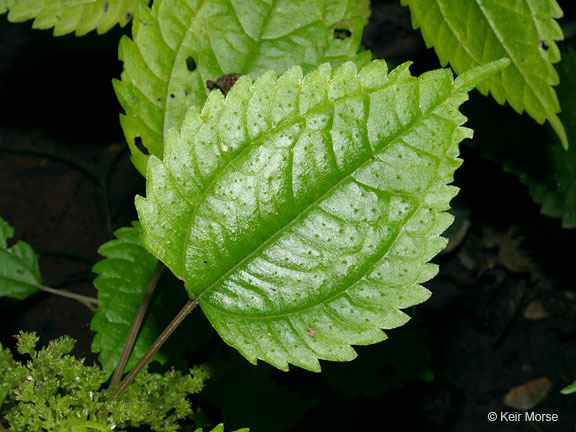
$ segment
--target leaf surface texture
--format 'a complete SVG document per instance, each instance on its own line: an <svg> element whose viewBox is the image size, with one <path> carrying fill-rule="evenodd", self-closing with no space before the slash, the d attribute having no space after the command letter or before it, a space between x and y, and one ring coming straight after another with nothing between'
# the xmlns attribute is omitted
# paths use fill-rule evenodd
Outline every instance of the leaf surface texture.
<svg viewBox="0 0 576 432"><path fill-rule="evenodd" d="M163 162L153 156L148 165L146 198L137 197L137 206L144 233L143 244L186 283L190 298L198 297L203 311L224 340L253 362L260 358L283 370L291 363L315 371L320 369L318 359L345 361L356 357L351 345L373 344L386 338L382 330L403 325L409 318L399 310L427 300L429 292L419 285L435 275L437 266L426 263L447 244L440 236L453 219L446 211L457 189L448 185L458 165L458 143L472 132L460 126L466 119L457 110L475 84L507 64L503 61L472 70L454 81L449 70L437 70L413 78L406 63L388 74L385 62L372 62L358 71L351 61L333 71L326 63L304 77L301 67L293 67L279 77L269 71L252 83L249 77L240 78L225 100L219 92L211 94L201 113L191 108L180 130L168 134Z"/></svg>
<svg viewBox="0 0 576 432"><path fill-rule="evenodd" d="M22 22L34 19L33 28L38 29L47 29L54 28L54 35L58 36L74 32L78 37L95 30L101 35L116 25L125 26L131 19L137 6L141 3L148 4L150 0L0 0L0 13L9 12L8 20L12 22Z"/></svg>
<svg viewBox="0 0 576 432"><path fill-rule="evenodd" d="M9 248L8 242L14 236L14 230L7 222L0 218L0 296L5 296L17 299L24 299L38 290L41 283L41 277L37 257L31 246L21 240Z"/></svg>
<svg viewBox="0 0 576 432"><path fill-rule="evenodd" d="M170 128L178 126L190 105L201 108L209 92L206 86L206 80L216 81L220 76L231 73L248 74L254 79L269 69L279 73L298 63L306 72L324 62L339 64L355 56L360 46L362 30L368 19L369 9L367 0L311 0L307 1L277 0L270 2L259 0L215 0L202 2L193 0L156 0L151 8L142 5L138 10L133 24L133 38L123 37L120 46L120 59L124 61L124 70L120 81L115 82L116 93L126 114L121 116L122 126L131 148L133 162L141 173L145 173L149 153L161 158L163 153L163 137ZM344 39L335 38L337 28L351 33ZM364 64L370 57L366 52L356 60Z"/></svg>
<svg viewBox="0 0 576 432"><path fill-rule="evenodd" d="M560 105L553 87L560 81L552 63L560 62L560 52L555 42L564 38L556 19L562 17L563 13L556 0L402 0L402 4L410 7L413 27L420 29L428 47L434 47L443 66L450 64L457 73L462 73L471 67L506 57L512 60L511 66L478 86L479 91L483 94L491 93L495 100L501 104L508 102L513 109L520 113L525 111L540 124L549 121L565 148L569 144L564 127L558 116Z"/></svg>

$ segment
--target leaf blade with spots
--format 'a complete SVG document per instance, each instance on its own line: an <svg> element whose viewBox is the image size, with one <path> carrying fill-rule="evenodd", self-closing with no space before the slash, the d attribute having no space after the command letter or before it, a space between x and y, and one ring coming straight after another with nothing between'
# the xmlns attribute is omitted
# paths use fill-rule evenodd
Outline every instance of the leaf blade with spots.
<svg viewBox="0 0 576 432"><path fill-rule="evenodd" d="M34 19L33 28L38 29L54 29L54 35L59 36L74 32L78 36L84 35L94 30L99 34L103 34L116 25L125 26L132 18L134 10L140 3L148 4L150 0L0 0L0 13L9 12L8 20L12 22L22 22Z"/></svg>
<svg viewBox="0 0 576 432"><path fill-rule="evenodd" d="M560 105L553 87L559 83L558 74L552 65L560 60L560 52L555 42L564 38L556 19L562 17L563 13L556 0L491 0L487 1L471 0L402 0L402 4L410 7L413 28L420 28L427 46L434 48L443 66L449 63L458 74L471 67L504 57L511 58L512 66L478 86L478 90L485 95L490 93L499 104L507 103L520 114L525 111L540 124L549 121L564 147L568 148L568 140L564 126L558 116Z"/></svg>
<svg viewBox="0 0 576 432"><path fill-rule="evenodd" d="M368 19L369 9L367 0L314 0L310 2L294 2L290 0L280 0L272 4L257 0L218 0L207 2L192 0L158 0L149 8L143 5L138 9L133 25L133 38L122 38L120 46L120 59L125 63L121 79L114 82L116 93L125 113L121 118L122 127L132 152L132 161L140 172L144 175L149 153L162 158L164 136L169 129L178 126L189 106L201 108L208 94L206 80L215 81L223 75L232 73L247 74L254 78L270 69L280 74L293 65L301 64L306 71L326 61L338 64L355 57L360 47L362 30ZM351 33L342 40L333 36L338 28ZM369 54L365 52L356 59L360 65L368 60Z"/></svg>
<svg viewBox="0 0 576 432"><path fill-rule="evenodd" d="M137 197L137 207L144 233L143 244L186 283L189 296L197 299L203 311L224 340L254 363L260 358L283 370L291 363L315 371L320 369L318 359L348 361L356 355L351 345L367 345L386 339L381 329L397 327L409 318L399 310L426 300L430 293L419 285L436 274L436 266L426 263L446 245L440 235L453 220L446 212L456 189L447 185L459 164L457 143L470 136L470 130L460 127L465 119L457 109L476 84L508 64L503 60L465 73L453 81L450 71L438 70L413 78L406 63L388 74L385 62L372 62L358 71L351 61L333 71L326 63L303 78L301 67L292 68L278 78L271 72L262 75L253 85L249 77L241 77L225 99L218 92L210 95L201 113L191 108L180 130L168 133L164 160L152 156L147 170L147 198Z"/></svg>
<svg viewBox="0 0 576 432"><path fill-rule="evenodd" d="M27 243L20 241L8 248L8 241L14 236L14 230L7 222L0 218L0 296L5 297L9 297L21 300L38 291L42 283L37 257L32 248Z"/></svg>

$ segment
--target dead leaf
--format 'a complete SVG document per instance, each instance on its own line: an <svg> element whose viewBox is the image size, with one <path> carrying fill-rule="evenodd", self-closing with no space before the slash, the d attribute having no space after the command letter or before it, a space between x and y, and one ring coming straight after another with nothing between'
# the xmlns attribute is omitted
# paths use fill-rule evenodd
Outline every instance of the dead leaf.
<svg viewBox="0 0 576 432"><path fill-rule="evenodd" d="M549 378L544 377L542 378L536 379L519 386L513 388L505 395L503 403L508 407L526 411L532 409L542 401L549 393L552 387L552 383Z"/></svg>
<svg viewBox="0 0 576 432"><path fill-rule="evenodd" d="M543 302L540 300L535 300L530 303L527 306L524 310L523 314L525 319L532 320L539 320L547 318L550 316L550 312L545 308Z"/></svg>

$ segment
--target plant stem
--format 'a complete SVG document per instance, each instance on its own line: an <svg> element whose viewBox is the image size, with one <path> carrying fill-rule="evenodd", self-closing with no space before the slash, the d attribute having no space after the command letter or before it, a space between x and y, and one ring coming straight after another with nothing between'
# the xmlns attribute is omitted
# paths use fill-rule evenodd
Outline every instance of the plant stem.
<svg viewBox="0 0 576 432"><path fill-rule="evenodd" d="M160 260L156 265L143 297L135 318L130 329L129 334L118 364L110 383L110 387L115 386L120 380L123 374L130 355L132 351L134 344L150 302L158 280L164 267Z"/></svg>
<svg viewBox="0 0 576 432"><path fill-rule="evenodd" d="M117 388L113 390L111 397L115 400L125 391L135 378L147 364L154 355L177 328L193 309L198 305L199 297L197 297L193 300L189 300L172 321L165 329L144 355L126 377L122 380Z"/></svg>
<svg viewBox="0 0 576 432"><path fill-rule="evenodd" d="M51 288L46 286L39 285L38 288L43 291L58 295L76 300L84 304L87 304L89 308L91 305L97 307L99 304L98 300L92 297L82 295L70 292L70 291Z"/></svg>

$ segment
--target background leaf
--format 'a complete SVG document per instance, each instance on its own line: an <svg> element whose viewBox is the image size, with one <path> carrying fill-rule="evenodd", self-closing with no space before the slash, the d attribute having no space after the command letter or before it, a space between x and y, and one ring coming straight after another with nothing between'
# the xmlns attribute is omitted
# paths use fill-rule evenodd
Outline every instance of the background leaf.
<svg viewBox="0 0 576 432"><path fill-rule="evenodd" d="M534 201L541 205L542 214L561 219L563 228L576 228L576 154L576 146L572 145L567 151L560 147L558 138L552 131L525 123L515 115L500 111L487 120L482 112L495 109L485 104L475 103L470 112L470 117L477 133L475 144L485 156L500 163L506 171L517 174L521 182L527 185ZM558 89L558 95L564 109L559 115L566 128L568 137L576 143L576 53L567 51L558 67L560 82Z"/></svg>
<svg viewBox="0 0 576 432"><path fill-rule="evenodd" d="M39 287L42 283L37 257L31 246L24 242L20 241L8 248L8 242L14 234L14 230L7 222L0 218L0 295L22 300L39 290Z"/></svg>
<svg viewBox="0 0 576 432"><path fill-rule="evenodd" d="M148 4L150 0L0 0L0 13L9 12L8 20L12 22L22 22L34 19L33 28L38 29L45 29L54 28L54 35L58 36L74 32L77 36L81 36L93 30L97 30L98 34L103 34L117 24L124 26L131 20L134 10L140 3Z"/></svg>
<svg viewBox="0 0 576 432"><path fill-rule="evenodd" d="M99 360L108 373L112 373L117 365L144 293L156 265L157 260L140 244L140 225L135 221L132 227L121 228L115 232L116 239L108 242L100 247L99 253L106 258L94 265L93 271L99 275L94 280L100 304L91 322L91 329L96 332L92 346L93 351L99 353ZM168 272L163 272L136 341L126 369L130 370L142 356L187 300L181 284ZM154 359L162 363L170 359L173 365L178 363L186 349L193 349L211 337L210 327L197 318L190 317L156 355Z"/></svg>
<svg viewBox="0 0 576 432"><path fill-rule="evenodd" d="M280 0L272 4L258 0L215 0L208 2L189 0L156 0L151 9L143 5L138 9L133 26L133 40L126 37L120 41L120 59L125 62L121 80L114 83L117 95L126 114L121 116L121 123L132 152L133 163L141 173L145 175L148 153L162 158L164 136L169 129L179 125L189 106L201 108L209 92L206 86L206 80L215 81L224 74L232 73L249 74L253 79L269 69L281 73L293 65L301 64L305 72L326 61L336 65L355 57L361 42L362 30L368 19L368 0L314 0L306 1ZM355 59L360 64L364 64L371 56L366 52Z"/></svg>
<svg viewBox="0 0 576 432"><path fill-rule="evenodd" d="M507 102L519 113L526 112L540 124L549 121L559 137L564 147L568 147L568 139L562 122L557 115L561 110L553 86L558 84L558 75L553 66L560 58L560 52L555 42L563 38L562 30L554 19L562 17L562 10L555 0L402 0L402 4L410 7L413 27L420 29L428 47L434 47L442 65L450 64L457 73L462 73L471 67L506 57L512 59L512 65L478 86L478 90L485 95L490 92L496 101L501 104Z"/></svg>
<svg viewBox="0 0 576 432"><path fill-rule="evenodd" d="M409 318L399 310L426 300L430 293L419 284L436 275L436 266L426 263L447 244L439 235L451 224L453 217L445 212L457 189L447 186L459 164L458 143L472 132L459 126L466 120L457 110L475 84L507 64L505 60L464 73L454 83L449 70L431 71L415 79L404 64L388 74L385 62L372 62L359 72L351 61L332 72L327 63L302 78L302 69L295 66L278 78L272 73L263 74L253 85L249 77L240 78L225 100L220 93L212 93L201 114L192 108L179 131L174 130L167 136L164 162L153 156L149 163L146 199L137 197L137 206L144 233L144 245L185 282L191 299L199 295L201 308L223 339L252 362L261 359L285 371L290 363L318 372L320 359L346 361L356 357L351 345L370 345L386 338L382 330L403 325Z"/></svg>

